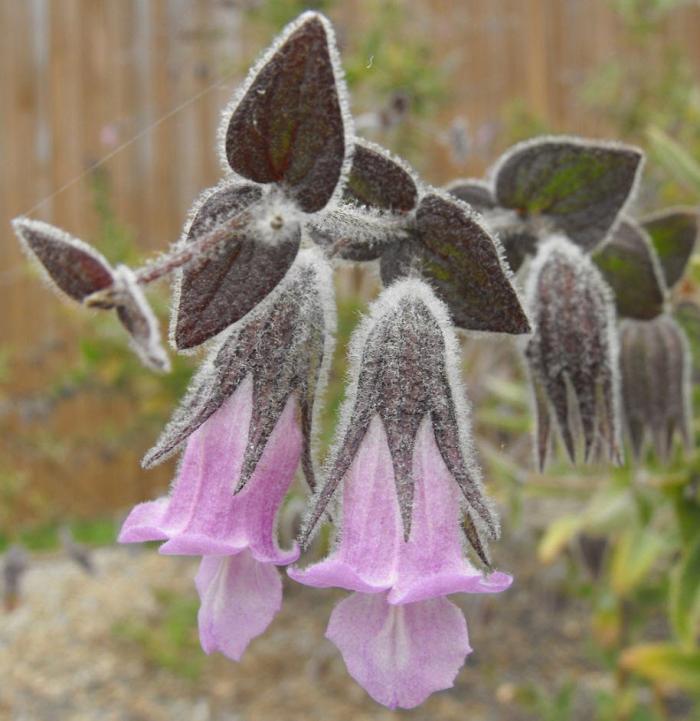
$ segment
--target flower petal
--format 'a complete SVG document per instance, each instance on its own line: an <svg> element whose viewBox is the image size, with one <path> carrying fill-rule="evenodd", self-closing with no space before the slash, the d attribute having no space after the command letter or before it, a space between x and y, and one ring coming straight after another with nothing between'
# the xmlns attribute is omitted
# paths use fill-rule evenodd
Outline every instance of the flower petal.
<svg viewBox="0 0 700 721"><path fill-rule="evenodd" d="M459 592L477 593L500 592L510 585L512 578L505 573L494 573L486 577L464 557L461 523L460 491L448 469L438 448L430 418L426 416L421 423L414 450L413 469L415 488L412 529L408 542L402 546L396 583L388 595L388 601L392 604L409 603Z"/></svg>
<svg viewBox="0 0 700 721"><path fill-rule="evenodd" d="M394 583L399 547L402 542L402 526L395 489L393 467L384 426L377 415L371 422L344 482L343 489L342 532L339 543L329 558L304 570L290 568L289 575L298 582L317 587L334 586L366 592L385 590Z"/></svg>
<svg viewBox="0 0 700 721"><path fill-rule="evenodd" d="M350 675L361 684L373 699L391 708L412 708L419 705L435 691L450 688L466 657L471 652L465 619L457 607L444 598L440 598L397 607L388 604L384 594L365 594L355 593L338 604L332 613L326 635L340 650Z"/></svg>
<svg viewBox="0 0 700 721"><path fill-rule="evenodd" d="M183 483L197 483L196 494L183 489L183 495L190 504L187 520L160 549L163 554L205 555L229 555L249 547L257 560L282 564L290 563L298 558L299 552L296 546L288 551L279 550L275 530L277 512L292 481L301 455L302 436L298 421L298 403L294 394L288 400L249 483L241 493L234 495L234 490L240 471L247 435L241 433L241 427L247 428L250 410L246 407L239 416L223 416L219 427L206 431L212 435L211 446L207 440L192 452L192 466L187 466L190 443L183 464ZM196 476L191 480L187 473ZM202 428L210 425L210 420Z"/></svg>
<svg viewBox="0 0 700 721"><path fill-rule="evenodd" d="M203 558L195 581L201 600L201 605L198 616L200 640L203 650L208 654L218 651L235 661L239 660L252 639L263 633L281 607L282 597L282 584L279 574L274 565L256 561L250 552L245 551L233 556Z"/></svg>
<svg viewBox="0 0 700 721"><path fill-rule="evenodd" d="M138 504L130 512L123 524L118 537L118 543L137 543L150 541L167 540L169 533L164 519L168 509L169 498L162 498L152 501Z"/></svg>

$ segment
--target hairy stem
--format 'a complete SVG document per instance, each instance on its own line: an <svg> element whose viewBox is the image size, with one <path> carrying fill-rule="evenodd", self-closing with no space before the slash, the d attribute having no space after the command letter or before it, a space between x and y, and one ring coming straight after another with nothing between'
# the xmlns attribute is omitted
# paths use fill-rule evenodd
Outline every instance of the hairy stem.
<svg viewBox="0 0 700 721"><path fill-rule="evenodd" d="M246 210L216 225L186 242L174 244L169 252L163 254L134 271L138 284L144 286L169 275L177 269L187 265L200 257L205 256L215 250L230 238L232 233L245 227L250 222L250 215ZM113 285L94 293L84 299L84 303L90 307L105 309L111 308L118 304L119 300L120 289Z"/></svg>
<svg viewBox="0 0 700 721"><path fill-rule="evenodd" d="M177 244L171 252L160 256L135 271L137 280L140 285L147 285L171 273L178 268L188 264L199 256L207 254L228 239L234 231L242 229L250 220L248 213L244 211L221 223L216 224L213 228L197 236L185 244Z"/></svg>

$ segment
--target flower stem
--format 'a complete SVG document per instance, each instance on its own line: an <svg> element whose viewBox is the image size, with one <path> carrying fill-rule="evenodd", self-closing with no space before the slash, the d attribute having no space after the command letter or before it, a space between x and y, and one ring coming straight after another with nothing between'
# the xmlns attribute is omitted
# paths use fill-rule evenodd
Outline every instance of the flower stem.
<svg viewBox="0 0 700 721"><path fill-rule="evenodd" d="M142 286L147 285L169 275L177 269L187 265L199 258L210 254L231 237L231 234L245 227L250 222L250 215L247 211L243 211L230 218L213 226L206 231L183 243L175 243L169 251L163 254L134 271L137 283ZM86 297L83 302L89 307L107 309L119 304L120 292L118 285L113 284Z"/></svg>

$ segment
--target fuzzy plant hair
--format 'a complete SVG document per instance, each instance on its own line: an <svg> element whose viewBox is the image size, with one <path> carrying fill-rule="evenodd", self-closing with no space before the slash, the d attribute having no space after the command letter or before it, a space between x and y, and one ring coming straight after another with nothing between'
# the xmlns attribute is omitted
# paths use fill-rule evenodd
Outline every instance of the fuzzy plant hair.
<svg viewBox="0 0 700 721"><path fill-rule="evenodd" d="M311 504L311 509L302 534L302 543L307 541L338 490L374 417L378 415L385 428L393 464L397 496L406 540L410 535L414 494L414 481L412 470L414 446L421 421L429 417L441 455L465 499L470 541L483 561L488 564L485 537L496 538L499 530L495 511L483 491L480 470L471 438L468 402L461 381L458 344L446 305L439 301L426 283L418 279L405 279L394 284L381 295L353 335L348 353L349 364L347 396L340 413L336 442L325 465L323 482Z"/></svg>
<svg viewBox="0 0 700 721"><path fill-rule="evenodd" d="M138 504L127 517L119 536L121 542L165 541L160 552L202 556L195 583L202 603L197 619L203 648L238 660L251 639L263 632L281 606L282 584L277 567L295 563L324 519L338 525L334 558L288 574L298 582L353 591L333 612L327 635L339 648L352 675L381 703L409 708L452 683L470 648L464 617L445 597L453 593L500 593L512 583L512 576L492 569L487 543L499 535L498 515L483 486L460 369L459 330L478 343L485 332L521 338L534 396L537 464L545 465L555 421L569 455L620 462L622 419L637 456L650 435L659 454L667 457L675 435L690 443L688 339L675 317L690 310L680 284L697 239L698 219L694 209L672 208L636 221L630 214L643 163L642 151L629 145L562 136L541 137L514 146L497 161L485 179L452 181L445 189L434 188L392 152L356 136L333 28L321 14L307 11L287 26L255 65L223 113L218 136L222 178L193 202L178 241L141 267L114 266L92 246L47 223L21 216L12 223L23 247L61 294L86 308L115 312L139 358L152 370L168 371L169 359L143 289L162 278L173 279L169 343L176 354L202 351L203 361L173 418L142 462L146 469L181 451L183 456L168 497ZM373 263L383 288L351 338L346 392L333 445L321 467L315 444L337 322L332 271L342 263ZM280 550L275 525L300 466L311 492L305 513L300 500L289 506L285 522L287 541L300 525L298 542ZM486 568L475 568L464 555L468 544ZM700 327L700 309L689 307ZM398 97L393 112L406 112Z"/></svg>

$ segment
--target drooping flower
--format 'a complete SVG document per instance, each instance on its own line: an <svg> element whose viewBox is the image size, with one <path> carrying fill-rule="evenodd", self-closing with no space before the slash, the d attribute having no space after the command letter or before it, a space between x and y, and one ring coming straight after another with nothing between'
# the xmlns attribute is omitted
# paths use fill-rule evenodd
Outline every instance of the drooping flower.
<svg viewBox="0 0 700 721"><path fill-rule="evenodd" d="M690 418L690 359L687 340L682 330L670 315L662 314L652 320L640 321L625 319L620 326L620 365L622 381L622 395L625 424L634 453L639 457L647 432L651 436L657 455L664 460L668 458L675 433L679 432L686 448L691 445Z"/></svg>
<svg viewBox="0 0 700 721"><path fill-rule="evenodd" d="M415 707L433 692L450 686L470 649L464 620L459 610L443 597L456 592L500 592L510 585L512 577L498 571L485 576L465 558L464 546L467 539L483 562L488 565L486 538L498 536L497 518L484 493L470 438L467 403L459 379L456 339L446 309L424 282L409 278L385 291L355 335L351 349L351 382L336 445L328 460L323 486L318 492L302 538L305 542L337 493L342 499L333 515L340 525L335 545L328 558L305 569L290 568L289 575L300 583L320 587L338 587L357 592L335 608L326 634L339 647L351 674L376 700L390 706Z"/></svg>
<svg viewBox="0 0 700 721"><path fill-rule="evenodd" d="M618 356L613 295L598 270L587 255L563 236L553 236L540 247L530 271L527 294L535 331L525 347L532 382L537 420L536 453L540 469L544 466L549 448L553 413L569 457L575 462L577 434L582 435L584 459L588 460L594 449L616 462L620 462L619 381Z"/></svg>
<svg viewBox="0 0 700 721"><path fill-rule="evenodd" d="M250 640L264 631L281 605L281 580L273 565L285 565L298 559L299 548L280 549L276 539L276 516L301 461L309 485L314 486L311 442L314 399L325 375L324 361L328 359L333 328L331 270L318 250L301 251L286 279L264 302L231 329L214 350L193 383L192 389L155 447L145 456L144 466L152 466L187 442L175 484L169 497L135 506L122 528L120 542L164 541L160 553L203 556L196 583L201 599L199 622L202 645L206 652L219 650L237 661Z"/></svg>
<svg viewBox="0 0 700 721"><path fill-rule="evenodd" d="M667 461L677 431L687 449L691 445L690 412L690 397L691 369L688 339L682 327L675 321L677 289L696 243L698 231L698 215L693 209L676 208L658 212L639 223L627 218L622 220L613 236L593 257L613 291L618 314L621 319L619 326L619 358L622 393L622 412L624 423L634 455L639 458L647 435L652 440L657 456Z"/></svg>

